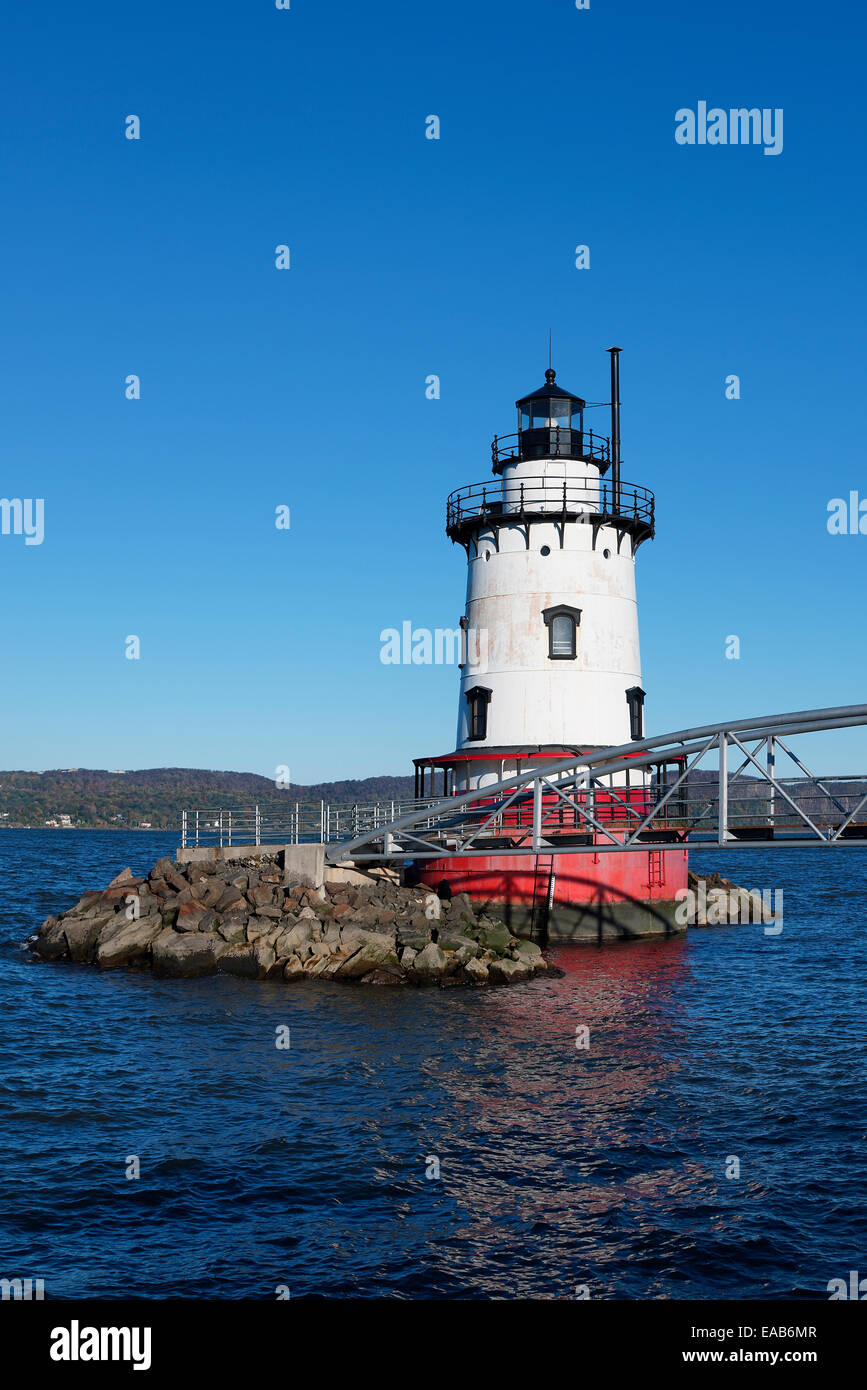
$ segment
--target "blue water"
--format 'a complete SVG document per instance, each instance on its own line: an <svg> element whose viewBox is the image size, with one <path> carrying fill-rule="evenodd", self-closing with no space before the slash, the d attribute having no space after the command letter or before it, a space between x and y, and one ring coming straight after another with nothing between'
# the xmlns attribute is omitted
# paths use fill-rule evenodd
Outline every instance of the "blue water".
<svg viewBox="0 0 867 1390"><path fill-rule="evenodd" d="M141 872L176 845L173 837L147 833L0 832L0 999L4 1028L0 1081L0 1277L44 1278L47 1297L174 1297L274 1299L276 1289L334 1296L567 1298L583 1283L596 1298L827 1298L827 1281L866 1266L867 1226L863 1200L867 1086L862 1060L867 996L867 858L862 851L753 851L693 856L696 872L724 871L747 887L784 889L784 927L776 937L753 925L692 931L685 941L552 951L565 977L489 992L294 986L218 977L183 982L28 959L19 943L49 912L70 907L84 887L102 887L125 864ZM279 1025L292 1029L289 1051L274 1047ZM590 1027L590 1051L574 1047L579 1025ZM140 1158L140 1179L124 1176L129 1154ZM724 1177L728 1156L740 1159L740 1178ZM428 1157L439 1159L440 1179L425 1177Z"/></svg>

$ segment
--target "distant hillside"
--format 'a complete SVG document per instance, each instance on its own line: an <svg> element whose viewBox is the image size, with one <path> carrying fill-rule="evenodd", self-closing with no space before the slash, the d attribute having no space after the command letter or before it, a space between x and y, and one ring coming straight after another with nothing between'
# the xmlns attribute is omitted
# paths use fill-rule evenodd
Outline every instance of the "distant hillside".
<svg viewBox="0 0 867 1390"><path fill-rule="evenodd" d="M413 776L385 776L277 789L273 780L255 774L176 768L165 768L120 772L86 769L54 770L43 773L0 771L0 827L43 827L48 820L84 828L133 828L145 823L154 829L173 830L179 827L182 810L220 811L229 809L250 812L258 804L263 815L286 816L288 803L324 800L341 806L412 797Z"/></svg>

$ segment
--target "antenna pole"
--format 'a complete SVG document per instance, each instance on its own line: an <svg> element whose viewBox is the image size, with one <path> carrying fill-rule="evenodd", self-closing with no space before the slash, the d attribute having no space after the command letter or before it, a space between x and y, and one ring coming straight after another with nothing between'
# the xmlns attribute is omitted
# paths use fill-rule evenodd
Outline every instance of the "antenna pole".
<svg viewBox="0 0 867 1390"><path fill-rule="evenodd" d="M611 361L611 425L612 505L615 516L619 513L621 476L620 437L620 400L619 355L621 350L618 346L608 349Z"/></svg>

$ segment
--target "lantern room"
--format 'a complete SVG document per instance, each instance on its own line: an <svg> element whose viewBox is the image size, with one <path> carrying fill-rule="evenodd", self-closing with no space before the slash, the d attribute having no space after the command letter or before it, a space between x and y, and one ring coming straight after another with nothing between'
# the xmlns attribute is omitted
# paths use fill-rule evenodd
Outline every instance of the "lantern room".
<svg viewBox="0 0 867 1390"><path fill-rule="evenodd" d="M564 457L590 460L604 473L610 463L609 439L584 429L584 412L587 401L557 386L555 369L549 368L545 374L545 385L516 402L518 413L518 430L516 435L495 437L492 449L495 472L500 472L504 464L518 461Z"/></svg>

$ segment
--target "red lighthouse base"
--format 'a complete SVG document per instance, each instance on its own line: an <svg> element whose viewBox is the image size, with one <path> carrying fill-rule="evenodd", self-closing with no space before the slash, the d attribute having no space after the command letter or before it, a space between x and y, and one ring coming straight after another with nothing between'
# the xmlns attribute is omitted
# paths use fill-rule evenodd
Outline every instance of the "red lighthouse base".
<svg viewBox="0 0 867 1390"><path fill-rule="evenodd" d="M688 889L688 849L669 847L622 853L543 853L538 856L458 856L419 863L420 880L436 891L446 882L452 894L467 893L472 900L509 925L516 935L554 942L592 943L682 935L687 929L675 920L676 893Z"/></svg>
<svg viewBox="0 0 867 1390"><path fill-rule="evenodd" d="M592 792L575 790L571 806L549 788L542 793L542 830L547 848L539 853L461 855L417 862L419 879L435 891L445 883L453 895L466 892L473 901L509 924L515 934L553 942L597 942L683 935L687 928L676 921L677 894L688 889L688 849L678 841L683 821L682 808L670 803L655 819L658 838L633 851L609 848L649 818L670 766L681 774L685 759L669 756L608 786L596 781ZM436 775L442 775L442 796L447 799L481 772L502 777L562 763L572 753L580 761L581 749L554 747L458 750L443 757L416 759L416 796L425 797L427 779L434 797ZM533 803L527 798L512 806L507 801L485 839L476 838L478 850L527 843L533 828ZM481 816L497 807L493 793L489 808L483 798L475 808ZM587 846L582 852L568 852L567 845Z"/></svg>

